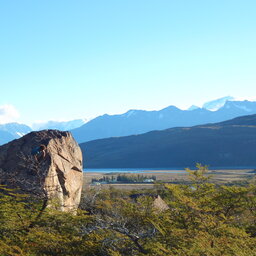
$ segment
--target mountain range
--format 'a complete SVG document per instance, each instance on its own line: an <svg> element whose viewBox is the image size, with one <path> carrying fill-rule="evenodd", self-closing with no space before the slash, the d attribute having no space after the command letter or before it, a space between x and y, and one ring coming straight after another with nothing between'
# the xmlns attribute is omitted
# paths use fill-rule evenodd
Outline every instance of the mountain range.
<svg viewBox="0 0 256 256"><path fill-rule="evenodd" d="M50 121L42 123L35 123L30 127L26 125L17 123L13 123L1 124L0 127L0 145L7 143L12 140L17 139L28 133L32 131L35 131L49 129L54 129L62 131L65 131L73 129L78 127L82 125L86 122L84 119L77 119L75 120L59 122L61 121Z"/></svg>
<svg viewBox="0 0 256 256"><path fill-rule="evenodd" d="M227 101L235 101L235 98L231 96L228 96L224 97L214 100L204 103L202 107L203 108L208 110L215 111L219 109L224 106Z"/></svg>
<svg viewBox="0 0 256 256"><path fill-rule="evenodd" d="M220 122L240 116L252 114L256 114L256 102L252 101L231 101L222 98L222 99L207 104L209 108L214 108L223 104L225 104L215 111L212 111L205 108L195 108L188 110L182 110L174 106L170 106L161 110L157 111L132 110L120 115L106 115L100 116L86 123L80 127L72 130L71 131L75 139L80 143L103 138L115 137L146 133L147 132L157 130L162 130L174 127L188 127L203 124Z"/></svg>
<svg viewBox="0 0 256 256"><path fill-rule="evenodd" d="M86 119L74 119L76 120L66 121L52 121L36 123L32 124L31 126L34 131L49 129L54 129L62 131L68 131L79 127L86 123Z"/></svg>
<svg viewBox="0 0 256 256"><path fill-rule="evenodd" d="M15 123L0 125L0 144L3 144L20 137L33 130L55 129L63 131L71 131L76 140L80 143L86 142L92 140L111 137L124 136L136 134L141 134L149 131L158 130L163 130L169 128L182 126L186 127L208 123L219 122L239 116L256 113L256 102L244 101L234 101L234 97L228 96L205 103L202 108L196 106L192 106L187 110L182 110L174 106L170 106L158 111L132 110L120 115L105 115L97 117L87 122L83 119L60 122L56 121L50 121L42 123L35 123L30 127L26 125Z"/></svg>
<svg viewBox="0 0 256 256"><path fill-rule="evenodd" d="M256 145L256 115L249 115L218 123L188 127L173 128L160 131L153 131L139 135L112 138L96 140L80 144L83 154L85 168L176 168L195 167L196 163L206 164L212 167L256 167L256 159L255 155Z"/></svg>
<svg viewBox="0 0 256 256"><path fill-rule="evenodd" d="M15 139L16 138L9 133L10 132L2 131L0 129L0 145L2 145L6 143Z"/></svg>
<svg viewBox="0 0 256 256"><path fill-rule="evenodd" d="M6 124L1 124L0 127L0 145L4 144L12 140L19 138L28 133L32 131L32 129L28 126L23 124L13 123L8 123Z"/></svg>

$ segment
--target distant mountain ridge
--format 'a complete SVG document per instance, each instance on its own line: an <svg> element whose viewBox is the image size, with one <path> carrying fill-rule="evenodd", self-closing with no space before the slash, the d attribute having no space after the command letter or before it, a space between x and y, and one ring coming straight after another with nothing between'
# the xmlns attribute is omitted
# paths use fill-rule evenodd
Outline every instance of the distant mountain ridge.
<svg viewBox="0 0 256 256"><path fill-rule="evenodd" d="M2 145L9 142L10 141L14 140L15 138L13 135L8 132L4 131L1 131L0 129L0 145Z"/></svg>
<svg viewBox="0 0 256 256"><path fill-rule="evenodd" d="M202 108L209 110L214 111L218 110L225 105L227 101L234 101L234 97L230 96L225 96L227 97L224 97L214 100L207 102L203 104Z"/></svg>
<svg viewBox="0 0 256 256"><path fill-rule="evenodd" d="M0 126L0 130L2 131L5 131L9 133L16 138L18 138L32 131L32 129L28 126L24 124L14 123L9 123L5 124L1 124Z"/></svg>
<svg viewBox="0 0 256 256"><path fill-rule="evenodd" d="M54 129L62 131L66 131L79 127L85 123L85 119L77 119L75 120L59 122L61 121L50 121L43 123L38 123L33 125L32 128L24 124L14 123L0 124L0 145L7 143L15 139L17 139L23 136L32 131L39 130L43 130Z"/></svg>
<svg viewBox="0 0 256 256"><path fill-rule="evenodd" d="M86 119L74 119L76 120L66 121L53 121L53 120L46 122L36 123L32 124L32 129L35 130L55 129L57 130L64 131L68 131L79 127L86 123Z"/></svg>
<svg viewBox="0 0 256 256"><path fill-rule="evenodd" d="M106 115L100 116L88 122L82 126L71 131L76 140L80 143L97 139L122 136L126 136L136 134L140 134L151 131L158 130L162 130L174 127L188 127L208 123L214 123L223 121L240 116L251 114L256 114L256 102L252 101L228 101L225 98L225 103L222 107L215 111L208 110L204 108L195 108L191 110L182 110L174 106L170 106L161 110L157 111L132 110L120 115ZM224 99L220 99L222 102ZM215 103L219 105L219 102Z"/></svg>
<svg viewBox="0 0 256 256"><path fill-rule="evenodd" d="M255 152L256 146L256 115L249 115L218 123L188 127L172 128L160 131L152 131L144 134L96 140L80 144L84 157L84 168L177 168L194 167L196 163L208 164L212 167L249 167L256 168L256 162Z"/></svg>
<svg viewBox="0 0 256 256"><path fill-rule="evenodd" d="M1 124L0 127L0 145L4 144L12 140L17 139L28 133L32 131L32 129L28 126L23 124L15 123L8 123L6 124Z"/></svg>
<svg viewBox="0 0 256 256"><path fill-rule="evenodd" d="M79 119L61 122L57 121L50 121L42 123L37 123L33 124L31 129L29 126L15 123L0 125L0 131L4 132L1 137L0 144L3 144L22 136L33 130L55 129L63 131L72 131L75 138L79 143L102 138L140 134L150 131L157 130L162 130L173 127L185 126L189 127L195 125L224 121L236 117L256 113L256 102L244 101L230 101L234 97L228 96L205 103L203 109L196 106L192 106L187 110L182 110L174 106L170 106L158 111L130 110L123 114L119 115L105 115L97 117L88 122L84 119ZM219 108L213 112L213 108Z"/></svg>

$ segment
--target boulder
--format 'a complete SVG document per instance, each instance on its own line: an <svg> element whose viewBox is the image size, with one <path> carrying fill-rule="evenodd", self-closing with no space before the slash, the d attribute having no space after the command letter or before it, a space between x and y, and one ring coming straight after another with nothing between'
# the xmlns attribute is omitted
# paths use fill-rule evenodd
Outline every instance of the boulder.
<svg viewBox="0 0 256 256"><path fill-rule="evenodd" d="M0 147L0 183L12 188L16 188L20 191L38 196L47 201L47 205L50 206L55 202L57 207L62 211L76 210L79 204L81 195L83 178L82 159L82 154L80 148L69 132L63 132L56 130L45 130L37 132L32 132L19 139L14 140Z"/></svg>

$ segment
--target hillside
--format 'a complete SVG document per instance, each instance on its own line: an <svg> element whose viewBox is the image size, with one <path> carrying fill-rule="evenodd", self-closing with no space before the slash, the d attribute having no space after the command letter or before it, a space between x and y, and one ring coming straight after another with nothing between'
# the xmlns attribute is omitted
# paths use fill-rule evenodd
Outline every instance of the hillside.
<svg viewBox="0 0 256 256"><path fill-rule="evenodd" d="M182 167L193 167L197 163L207 164L213 167L223 167L234 166L239 167L248 166L246 167L256 166L255 150L256 148L256 115L250 115L219 123L190 127L173 128L161 131L154 131L139 135L111 138L92 141L80 144L83 152L85 167L92 168L139 168Z"/></svg>

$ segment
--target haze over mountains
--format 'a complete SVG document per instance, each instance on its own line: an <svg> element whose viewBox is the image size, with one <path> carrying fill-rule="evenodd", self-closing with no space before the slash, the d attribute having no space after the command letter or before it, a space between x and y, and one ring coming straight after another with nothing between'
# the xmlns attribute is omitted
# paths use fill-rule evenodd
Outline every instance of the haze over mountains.
<svg viewBox="0 0 256 256"><path fill-rule="evenodd" d="M256 162L255 152L256 146L256 115L249 115L218 123L188 127L173 128L160 131L153 131L139 135L125 136L125 137L102 139L80 144L81 149L84 154L84 167L89 168L176 168L195 167L196 163L206 164L212 167L241 167L256 168Z"/></svg>

